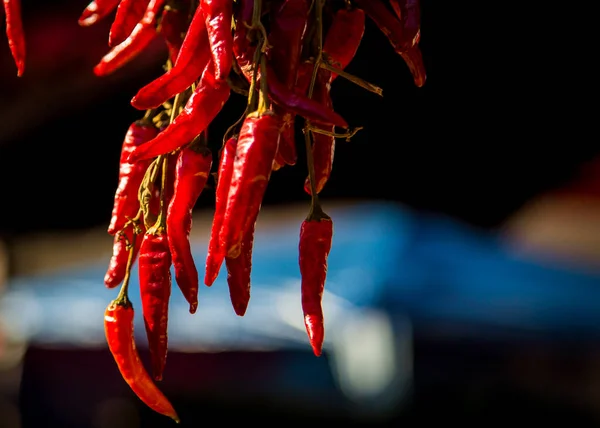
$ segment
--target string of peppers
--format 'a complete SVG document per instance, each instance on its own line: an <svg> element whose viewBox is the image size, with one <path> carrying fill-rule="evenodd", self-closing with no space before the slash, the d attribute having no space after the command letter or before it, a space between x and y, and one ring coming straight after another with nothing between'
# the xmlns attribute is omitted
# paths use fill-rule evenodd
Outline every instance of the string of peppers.
<svg viewBox="0 0 600 428"><path fill-rule="evenodd" d="M128 127L121 149L119 177L108 233L114 236L113 252L104 281L108 288L120 287L120 292L105 310L105 330L109 348L125 381L144 403L159 413L180 421L173 407L154 382L162 379L168 348L168 314L173 268L177 285L194 313L198 305L199 273L189 245L193 206L213 176L216 183L215 208L204 271L204 284L211 287L225 263L230 297L235 314L244 316L250 300L252 256L255 227L271 172L297 163L296 120L304 119L303 131L308 173L303 189L312 198L309 211L300 228L299 263L301 278L301 303L308 337L315 355L321 355L325 332L322 300L333 233L333 222L320 205L319 195L332 173L336 139L350 140L361 128L350 129L346 121L334 110L329 89L339 76L381 96L382 89L344 71L356 54L365 30L365 17L369 17L386 36L394 50L405 60L417 86L423 86L426 76L420 49L420 10L418 0L92 0L81 15L78 24L89 27L114 12L108 43L111 49L92 70L98 76L106 76L126 65L157 39L162 39L169 50L164 73L140 89L131 101L132 106L146 113ZM150 352L152 376L147 372L138 355L133 334L133 308L128 296L131 268L138 260L142 312ZM25 67L25 46L19 0L4 0L7 36L20 77ZM247 110L216 145L208 139L208 128L233 93L247 96ZM217 161L213 171L213 153L218 153Z"/></svg>

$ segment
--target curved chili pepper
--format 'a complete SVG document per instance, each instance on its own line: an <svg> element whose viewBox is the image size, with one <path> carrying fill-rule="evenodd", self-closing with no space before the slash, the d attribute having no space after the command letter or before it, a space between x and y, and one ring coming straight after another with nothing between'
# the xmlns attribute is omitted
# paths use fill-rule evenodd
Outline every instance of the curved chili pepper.
<svg viewBox="0 0 600 428"><path fill-rule="evenodd" d="M421 51L417 44L415 45L400 54L409 68L410 71L413 77L414 82L417 87L421 87L425 84L426 78L426 72L423 60Z"/></svg>
<svg viewBox="0 0 600 428"><path fill-rule="evenodd" d="M153 139L158 133L157 128L149 121L140 120L132 123L128 129L122 145L120 161L118 187L115 193L111 221L108 228L108 233L113 235L121 230L128 220L136 216L139 209L138 191L150 162L150 161L143 161L132 164L128 162L128 157L136 147Z"/></svg>
<svg viewBox="0 0 600 428"><path fill-rule="evenodd" d="M177 94L182 92L191 86L204 72L209 64L212 68L210 60L211 56L207 32L203 14L199 7L195 12L184 39L178 56L172 68L161 76L140 89L131 101L132 106L141 110L156 108ZM192 137L186 141L191 141Z"/></svg>
<svg viewBox="0 0 600 428"><path fill-rule="evenodd" d="M198 293L198 273L190 247L189 236L192 225L192 211L197 200L206 185L212 164L212 155L209 149L201 150L186 146L180 153L177 159L177 167L175 177L175 191L167 210L167 229L169 236L169 245L174 267L176 281L184 296L190 305L189 312L195 313L198 303L197 297Z"/></svg>
<svg viewBox="0 0 600 428"><path fill-rule="evenodd" d="M173 151L187 144L207 128L220 111L230 96L230 89L227 82L214 81L212 61L207 67L199 84L181 112L167 128L158 134L156 138L147 143L136 148L129 157L130 162L147 159Z"/></svg>
<svg viewBox="0 0 600 428"><path fill-rule="evenodd" d="M109 31L109 46L113 47L121 43L132 33L134 28L143 17L150 0L121 0L117 8L114 20Z"/></svg>
<svg viewBox="0 0 600 428"><path fill-rule="evenodd" d="M151 229L144 234L138 257L138 266L143 316L148 339L153 376L155 380L161 380L166 361L168 344L168 313L171 290L171 256L166 233L160 229L155 230Z"/></svg>
<svg viewBox="0 0 600 428"><path fill-rule="evenodd" d="M96 0L89 3L82 13L78 20L78 24L81 26L90 26L94 24L111 13L112 11L116 9L120 1L121 0Z"/></svg>
<svg viewBox="0 0 600 428"><path fill-rule="evenodd" d="M158 31L161 34L165 41L169 52L169 57L172 63L175 63L182 45L187 30L188 22L187 14L181 10L173 8L167 5L163 11Z"/></svg>
<svg viewBox="0 0 600 428"><path fill-rule="evenodd" d="M233 55L232 44L233 44L231 27L232 17L233 2L226 0L201 0L199 7L204 15L212 56L213 63L215 68L215 75L217 80L223 80L227 78L231 70Z"/></svg>
<svg viewBox="0 0 600 428"><path fill-rule="evenodd" d="M170 402L153 382L150 376L143 366L136 347L134 337L134 311L130 301L115 299L105 309L104 320L105 334L109 349L123 378L138 397L153 410L171 418L176 422L180 421L178 415Z"/></svg>
<svg viewBox="0 0 600 428"><path fill-rule="evenodd" d="M337 11L334 16L331 25L328 30L323 45L323 50L327 55L334 66L342 70L346 68L355 56L363 37L365 29L365 15L364 11L358 8L347 9L343 8ZM338 74L332 73L331 78L332 81L336 79Z"/></svg>
<svg viewBox="0 0 600 428"><path fill-rule="evenodd" d="M322 300L327 270L327 260L331 247L333 232L333 222L327 215L320 219L306 220L302 223L300 234L299 249L299 262L301 277L302 308L304 315L304 322L313 351L316 356L321 356L324 334L324 321L322 305Z"/></svg>
<svg viewBox="0 0 600 428"><path fill-rule="evenodd" d="M212 223L207 255L204 281L207 286L211 286L216 279L225 256L225 243L220 242L220 235L227 206L229 190L233 173L234 163L237 145L237 138L232 137L224 145L220 158L219 166L217 174L217 182L215 204L215 211Z"/></svg>
<svg viewBox="0 0 600 428"><path fill-rule="evenodd" d="M279 123L276 117L269 111L262 114L252 113L246 116L239 135L226 208L222 228L220 234L220 240L223 244L226 255L233 258L238 257L241 251L241 245L245 234L256 221L272 169L273 162L277 151L279 139Z"/></svg>
<svg viewBox="0 0 600 428"><path fill-rule="evenodd" d="M235 312L239 316L244 316L246 312L250 299L251 281L252 255L255 227L255 223L251 222L241 242L240 253L236 258L225 257L225 262L228 274L227 279L231 302Z"/></svg>
<svg viewBox="0 0 600 428"><path fill-rule="evenodd" d="M6 28L6 32L11 53L14 61L17 67L17 76L20 77L24 73L25 67L26 50L25 37L23 29L21 13L21 4L20 0L4 0L4 5Z"/></svg>
<svg viewBox="0 0 600 428"><path fill-rule="evenodd" d="M105 285L109 288L114 288L122 283L126 275L128 261L130 250L130 244L134 241L133 255L132 263L137 257L141 243L141 239L137 239L133 240L134 228L130 226L114 236L113 253L109 263L109 266L104 278ZM139 225L141 233L145 233L143 221Z"/></svg>
<svg viewBox="0 0 600 428"><path fill-rule="evenodd" d="M144 16L140 22L135 27L133 31L125 41L115 47L107 54L102 59L94 68L94 73L98 76L105 76L112 73L130 61L142 52L158 35L156 28L157 13L161 11L166 0L150 0Z"/></svg>

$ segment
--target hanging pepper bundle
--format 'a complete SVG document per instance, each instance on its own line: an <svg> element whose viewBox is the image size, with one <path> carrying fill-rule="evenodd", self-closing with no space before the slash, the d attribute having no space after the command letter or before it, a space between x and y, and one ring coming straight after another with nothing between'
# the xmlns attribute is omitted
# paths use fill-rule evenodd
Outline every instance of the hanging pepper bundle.
<svg viewBox="0 0 600 428"><path fill-rule="evenodd" d="M190 314L197 311L200 275L208 287L214 284L224 263L233 310L242 317L249 306L255 225L272 172L297 163L299 149L305 149L308 175L303 188L311 198L309 213L300 227L299 248L300 298L307 334L315 356L321 355L325 332L322 300L326 279L328 256L332 246L333 222L320 205L320 195L332 173L336 139L349 140L360 128L351 129L334 108L330 92L332 83L341 77L381 96L382 89L344 71L359 50L367 18L372 20L407 65L417 86L425 84L426 75L420 48L420 0L92 0L79 17L79 25L90 26L114 13L108 39L109 51L94 68L95 75L106 76L125 66L158 39L167 45L166 71L135 93L130 104L145 114L129 127L121 149L118 183L108 232L114 236L113 253L105 279L107 288L121 286L118 297L105 309L106 340L123 377L140 399L155 411L179 421L176 411L152 380L161 380L167 359L169 303L172 287L171 266L179 289L188 302ZM203 275L199 274L189 241L193 208L212 175L215 179L216 197L214 214ZM133 338L133 308L127 296L131 269L136 260L139 264L139 281L143 315L151 358L152 378L140 361ZM25 45L19 0L4 0L7 37L20 77L25 69ZM208 128L230 98L231 92L247 95L247 111L217 140L206 137ZM304 142L296 141L296 121L303 120Z"/></svg>

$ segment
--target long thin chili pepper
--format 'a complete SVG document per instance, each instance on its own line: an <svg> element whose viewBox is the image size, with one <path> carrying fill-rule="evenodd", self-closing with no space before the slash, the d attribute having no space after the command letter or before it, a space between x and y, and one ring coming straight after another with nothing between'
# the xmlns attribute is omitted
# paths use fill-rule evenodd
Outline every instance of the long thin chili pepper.
<svg viewBox="0 0 600 428"><path fill-rule="evenodd" d="M120 1L121 0L95 0L90 2L84 10L78 20L78 24L81 26L90 26L94 24L108 15L114 10L116 9Z"/></svg>
<svg viewBox="0 0 600 428"><path fill-rule="evenodd" d="M220 241L225 244L225 252L227 256L234 258L240 255L242 241L247 230L255 223L270 176L279 141L279 124L277 118L269 111L262 113L254 112L247 115L242 125L238 140L233 170L222 228L220 234Z"/></svg>
<svg viewBox="0 0 600 428"><path fill-rule="evenodd" d="M175 410L170 402L154 383L142 363L136 347L134 333L134 310L127 294L129 278L127 278L123 285L119 294L107 307L104 314L104 324L106 340L111 353L123 378L137 396L148 406L153 410L171 418L179 424L179 418ZM131 260L127 268L131 269Z"/></svg>
<svg viewBox="0 0 600 428"><path fill-rule="evenodd" d="M207 286L211 286L216 279L225 256L225 243L221 243L220 238L221 231L227 206L229 190L233 173L234 163L237 145L237 137L231 137L224 145L220 158L219 167L217 173L217 182L215 204L215 211L212 223L207 255L206 264L205 277L204 281Z"/></svg>
<svg viewBox="0 0 600 428"><path fill-rule="evenodd" d="M225 0L200 0L199 7L204 15L215 71L215 76L217 80L223 80L227 78L231 70L233 57L233 43L231 30L233 2Z"/></svg>
<svg viewBox="0 0 600 428"><path fill-rule="evenodd" d="M6 28L6 32L11 53L14 61L17 67L17 76L22 76L25 69L26 50L25 35L23 29L21 13L21 4L20 0L4 0L4 5Z"/></svg>
<svg viewBox="0 0 600 428"><path fill-rule="evenodd" d="M130 35L137 24L144 16L145 12L150 0L121 0L118 5L114 19L109 32L109 46L113 47L123 42Z"/></svg>
<svg viewBox="0 0 600 428"><path fill-rule="evenodd" d="M177 94L184 91L201 76L210 64L212 68L210 47L203 12L197 7L184 39L179 53L173 67L161 76L140 89L131 101L132 106L141 110L156 108Z"/></svg>
<svg viewBox="0 0 600 428"><path fill-rule="evenodd" d="M225 257L225 263L228 275L227 279L231 302L235 312L239 316L244 316L246 312L250 299L251 281L252 255L255 227L255 223L251 222L244 234L241 244L240 253L236 258Z"/></svg>
<svg viewBox="0 0 600 428"><path fill-rule="evenodd" d="M138 191L150 162L150 161L143 161L132 164L128 162L128 158L131 153L136 147L153 139L158 133L157 128L148 120L139 120L132 123L128 129L122 145L120 161L118 187L115 193L111 221L108 228L108 233L113 235L121 230L128 220L136 216L139 209Z"/></svg>
<svg viewBox="0 0 600 428"><path fill-rule="evenodd" d="M125 277L127 272L128 261L131 250L133 253L133 263L136 259L141 245L141 239L134 239L135 232L144 233L145 231L143 220L138 224L139 231L133 224L128 226L122 231L114 236L113 249L113 253L109 263L109 266L105 275L104 280L106 287L113 288L121 284Z"/></svg>
<svg viewBox="0 0 600 428"><path fill-rule="evenodd" d="M158 134L156 138L134 150L129 157L130 163L138 160L152 158L159 155L168 153L187 144L207 128L220 111L230 96L230 89L227 82L215 81L212 61L207 66L199 84L187 102L183 110L167 128Z"/></svg>
<svg viewBox="0 0 600 428"><path fill-rule="evenodd" d="M189 236L192 225L192 211L197 200L206 185L212 164L212 153L205 147L197 147L192 145L181 150L177 158L177 165L175 177L175 191L168 208L166 221L169 238L169 245L174 267L176 282L190 306L189 310L192 315L196 311L198 303L197 299L199 282L198 273L190 247Z"/></svg>
<svg viewBox="0 0 600 428"><path fill-rule="evenodd" d="M166 0L150 0L144 16L140 22L135 27L132 33L120 44L111 49L94 68L94 73L98 76L105 76L112 73L126 64L142 52L158 35L156 28L157 14L161 12L163 6Z"/></svg>
<svg viewBox="0 0 600 428"><path fill-rule="evenodd" d="M328 30L324 41L323 50L333 65L337 68L344 70L349 64L355 56L363 37L365 29L365 14L363 10L358 8L342 8L337 11L333 17L331 25ZM331 80L337 79L337 74L332 73Z"/></svg>
<svg viewBox="0 0 600 428"><path fill-rule="evenodd" d="M164 39L166 43L169 53L169 57L172 63L175 63L184 40L188 25L187 13L180 9L176 9L167 4L163 11L158 30Z"/></svg>

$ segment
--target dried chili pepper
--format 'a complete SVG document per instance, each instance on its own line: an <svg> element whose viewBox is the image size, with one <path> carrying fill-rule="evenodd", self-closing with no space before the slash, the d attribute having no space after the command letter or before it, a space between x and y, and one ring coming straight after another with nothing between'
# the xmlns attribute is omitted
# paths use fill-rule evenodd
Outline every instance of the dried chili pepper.
<svg viewBox="0 0 600 428"><path fill-rule="evenodd" d="M135 27L126 40L113 48L101 60L94 68L94 73L98 76L105 76L112 73L129 62L143 51L158 35L156 28L157 15L162 9L166 0L150 0L148 6L142 19Z"/></svg>
<svg viewBox="0 0 600 428"><path fill-rule="evenodd" d="M141 110L156 108L177 94L182 92L192 85L203 74L210 64L212 68L210 47L204 17L200 8L197 7L184 39L178 56L172 68L161 76L140 89L131 101L132 106ZM195 135L186 141L188 142L195 137Z"/></svg>
<svg viewBox="0 0 600 428"><path fill-rule="evenodd" d="M225 256L225 251L224 244L220 240L220 233L222 228L228 200L229 190L233 173L234 163L237 145L237 137L232 137L224 144L220 158L219 166L217 174L217 180L215 204L215 211L212 223L207 255L206 264L205 277L204 281L207 286L211 286L216 279Z"/></svg>
<svg viewBox="0 0 600 428"><path fill-rule="evenodd" d="M333 222L326 214L305 220L301 226L299 245L299 262L301 277L302 307L304 315L304 322L314 354L317 356L321 355L324 336L324 319L322 305L322 300L327 270L327 260L331 247L333 232Z"/></svg>
<svg viewBox="0 0 600 428"><path fill-rule="evenodd" d="M255 222L251 222L244 234L241 244L240 253L236 258L225 256L225 263L228 275L227 279L231 302L235 312L239 316L244 316L246 312L250 299L251 281L252 256L255 226Z"/></svg>
<svg viewBox="0 0 600 428"><path fill-rule="evenodd" d="M198 291L198 274L192 254L189 241L189 236L192 225L192 211L197 200L206 185L212 164L212 155L206 146L198 147L192 145L181 150L177 158L177 165L174 185L175 191L168 208L166 221L169 238L169 245L174 267L176 281L184 296L190 305L189 312L195 313L198 303L197 299Z"/></svg>
<svg viewBox="0 0 600 428"><path fill-rule="evenodd" d="M407 47L411 47L419 43L420 39L420 28L421 16L419 0L390 0L390 3L399 20L401 21L403 29L403 36Z"/></svg>
<svg viewBox="0 0 600 428"><path fill-rule="evenodd" d="M17 67L17 76L22 76L25 69L26 50L25 35L23 29L21 13L21 4L20 0L4 0L4 5L6 29L9 47L14 61Z"/></svg>
<svg viewBox="0 0 600 428"><path fill-rule="evenodd" d="M84 10L78 20L78 24L81 26L90 26L94 24L111 13L112 11L116 9L120 1L121 0L95 0L90 2Z"/></svg>
<svg viewBox="0 0 600 428"><path fill-rule="evenodd" d="M188 22L187 13L179 9L176 9L168 5L166 5L163 11L158 30L164 39L166 43L169 53L169 57L172 63L175 63L182 45L187 30Z"/></svg>
<svg viewBox="0 0 600 428"><path fill-rule="evenodd" d="M199 7L204 16L215 70L215 76L217 80L222 80L226 79L230 72L232 66L233 52L232 44L233 44L231 27L232 17L233 2L224 0L201 0Z"/></svg>
<svg viewBox="0 0 600 428"><path fill-rule="evenodd" d="M255 47L248 37L249 35L248 26L250 26L252 20L254 5L254 0L240 0L234 15L235 21L235 29L233 37L233 43L232 50L238 66L248 81L251 81L253 70L253 59Z"/></svg>
<svg viewBox="0 0 600 428"><path fill-rule="evenodd" d="M238 139L226 210L220 235L220 241L224 243L225 255L234 258L240 254L242 241L247 230L255 223L270 176L279 141L279 122L271 111L249 113L244 120Z"/></svg>
<svg viewBox="0 0 600 428"><path fill-rule="evenodd" d="M331 25L328 30L323 45L323 50L332 64L337 68L344 70L349 64L355 56L363 37L365 29L365 15L364 11L358 8L353 8L349 9L343 8L337 11L333 17ZM337 74L332 73L331 80L337 79Z"/></svg>
<svg viewBox="0 0 600 428"><path fill-rule="evenodd" d="M230 94L230 89L227 82L215 81L212 61L207 66L199 84L187 102L183 110L167 128L158 134L156 138L147 143L136 148L130 155L129 160L131 162L150 158L173 151L187 144L204 131L221 110L228 99Z"/></svg>
<svg viewBox="0 0 600 428"><path fill-rule="evenodd" d="M128 158L131 153L136 147L153 139L158 133L158 129L148 120L139 120L131 124L128 129L122 145L120 161L118 187L115 193L114 202L110 224L108 228L108 233L113 235L121 230L128 220L136 216L139 209L138 191L150 162L150 161L143 161L132 164L128 162Z"/></svg>
<svg viewBox="0 0 600 428"><path fill-rule="evenodd" d="M113 47L121 43L132 33L134 28L143 17L150 0L120 0L119 4L116 11L115 17L109 32L109 46Z"/></svg>
<svg viewBox="0 0 600 428"><path fill-rule="evenodd" d="M105 334L109 349L123 378L138 397L154 411L169 417L179 423L179 418L175 410L170 402L154 383L142 363L135 344L134 333L134 310L125 293L120 295L110 303L105 310L104 319Z"/></svg>
<svg viewBox="0 0 600 428"><path fill-rule="evenodd" d="M141 243L141 239L133 239L136 232L134 225L130 225L121 232L114 235L113 253L109 263L109 266L104 278L105 285L109 288L113 288L121 284L126 275L128 262L130 255L130 251L133 251L133 258L132 263L137 257ZM139 232L142 233L145 231L143 221L139 223ZM130 246L134 243L133 248Z"/></svg>

